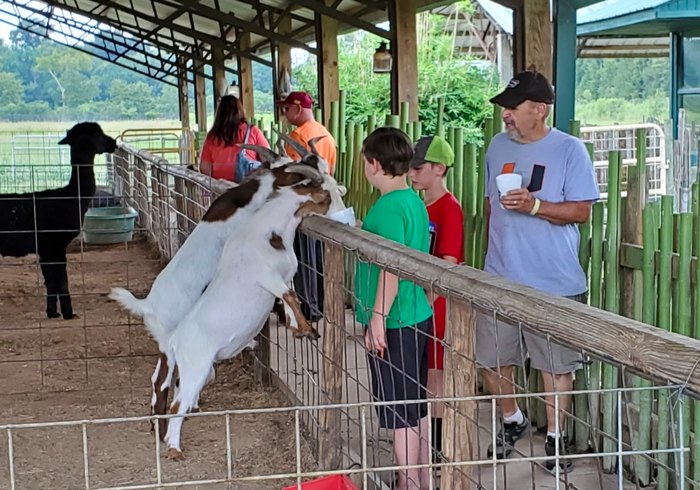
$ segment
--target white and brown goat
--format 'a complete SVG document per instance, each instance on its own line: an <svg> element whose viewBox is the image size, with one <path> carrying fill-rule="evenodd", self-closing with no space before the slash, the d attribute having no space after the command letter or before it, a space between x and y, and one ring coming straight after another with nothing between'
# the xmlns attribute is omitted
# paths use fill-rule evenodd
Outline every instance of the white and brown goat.
<svg viewBox="0 0 700 490"><path fill-rule="evenodd" d="M173 330L191 309L213 278L226 240L239 227L249 221L256 211L261 208L276 188L295 185L310 180L320 183L322 179L317 169L305 164L296 163L271 169L261 169L240 185L229 189L213 202L203 217L172 259L156 278L146 298L140 299L124 288L113 288L109 296L134 315L143 318L145 325L158 344L161 353L152 377L153 393L151 404L151 414L165 414L166 404L156 401L162 399L161 394L165 392L166 400L170 385L157 382L162 377L161 372L165 361L164 346ZM315 338L317 335L304 319L300 318L293 323L298 326L297 336L307 335ZM166 425L164 420L160 422L162 436Z"/></svg>
<svg viewBox="0 0 700 490"><path fill-rule="evenodd" d="M185 416L196 404L200 392L210 377L215 362L236 356L258 335L272 308L275 298L281 299L298 310L298 303L290 285L298 265L293 249L294 235L303 216L313 213L326 214L330 205L330 194L317 183L311 183L281 188L244 224L226 241L214 278L189 312L164 341L167 365L159 366L166 379L156 381L167 383L172 377L176 365L179 373L179 389L170 407L170 413ZM181 460L180 436L183 416L170 419L165 440L168 446L168 457Z"/></svg>

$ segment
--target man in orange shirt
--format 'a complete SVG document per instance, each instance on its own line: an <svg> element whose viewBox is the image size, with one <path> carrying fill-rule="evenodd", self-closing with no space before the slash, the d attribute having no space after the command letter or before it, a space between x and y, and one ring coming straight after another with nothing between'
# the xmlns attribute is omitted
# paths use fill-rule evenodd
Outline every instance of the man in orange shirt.
<svg viewBox="0 0 700 490"><path fill-rule="evenodd" d="M309 321L319 321L323 316L324 295L323 290L323 243L297 231L294 243L294 250L299 262L299 267L294 279L294 286L300 300L302 312ZM323 125L315 120L313 113L313 99L307 92L291 92L285 99L277 102L289 123L297 127L289 136L310 150L307 142L315 137L326 136L315 143L316 150L328 163L328 173L333 176L336 164L336 143L333 137ZM300 159L299 154L288 144L285 149L291 158Z"/></svg>
<svg viewBox="0 0 700 490"><path fill-rule="evenodd" d="M321 136L326 136L315 144L317 151L328 163L329 167L328 171L330 175L334 174L336 163L336 142L327 129L320 123L315 120L313 113L313 100L309 94L305 92L292 92L283 100L278 102L284 115L289 123L297 127L289 136L308 148L308 141L313 138ZM299 159L299 154L287 144L286 150L290 157Z"/></svg>

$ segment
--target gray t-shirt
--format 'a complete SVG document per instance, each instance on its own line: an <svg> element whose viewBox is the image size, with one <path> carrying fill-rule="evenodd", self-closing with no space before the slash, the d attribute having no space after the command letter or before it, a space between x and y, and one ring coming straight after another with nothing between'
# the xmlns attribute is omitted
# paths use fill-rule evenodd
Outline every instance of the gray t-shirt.
<svg viewBox="0 0 700 490"><path fill-rule="evenodd" d="M587 290L586 279L578 260L578 252L580 237L577 224L555 225L541 218L503 209L500 204L495 177L504 171L504 166L514 167L513 171L522 175L523 187L528 187L533 196L545 201L555 203L575 201L595 201L600 197L591 160L583 143L579 139L552 128L545 137L535 143L523 144L513 141L504 133L496 135L489 146L486 156L486 195L491 204L488 248L484 270L545 292L560 296L571 296L583 293Z"/></svg>

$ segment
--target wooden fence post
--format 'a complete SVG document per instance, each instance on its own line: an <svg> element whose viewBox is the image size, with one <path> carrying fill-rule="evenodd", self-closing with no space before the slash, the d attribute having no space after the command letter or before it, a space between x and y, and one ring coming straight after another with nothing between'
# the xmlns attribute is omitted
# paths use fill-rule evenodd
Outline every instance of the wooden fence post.
<svg viewBox="0 0 700 490"><path fill-rule="evenodd" d="M621 232L623 243L642 245L642 210L646 204L647 196L645 155L646 145L639 146L640 141L638 137L637 149L638 154L636 166L627 166L627 192ZM624 268L622 272L622 297L621 314L627 317L641 320L641 299L642 295L641 282L641 271ZM646 139L642 138L641 143L645 143ZM647 134L642 130L642 134Z"/></svg>
<svg viewBox="0 0 700 490"><path fill-rule="evenodd" d="M255 362L255 371L257 380L264 386L270 386L272 383L272 379L270 370L271 354L270 329L270 321L268 318L263 325L263 326L258 337L257 362Z"/></svg>
<svg viewBox="0 0 700 490"><path fill-rule="evenodd" d="M163 229L161 221L159 201L159 195L158 168L153 164L151 164L151 179L150 183L151 189L151 204L150 206L151 222L150 230L152 238L158 249L161 256L167 256L163 247L161 238Z"/></svg>
<svg viewBox="0 0 700 490"><path fill-rule="evenodd" d="M477 372L474 353L474 339L476 324L476 316L471 304L452 298L448 299L445 358L444 393L445 398L458 397L474 397L476 393L476 376ZM445 403L443 430L443 450L447 462L463 462L473 460L477 445L478 432L476 424L476 401L472 399L462 401ZM471 481L472 466L445 466L441 472L441 488L450 489L471 489Z"/></svg>
<svg viewBox="0 0 700 490"><path fill-rule="evenodd" d="M323 355L323 363L321 391L324 403L331 404L337 404L342 402L343 373L343 363L346 332L345 326L344 254L341 247L330 245L327 241L324 245L324 302ZM331 470L340 469L342 462L341 419L341 411L337 409L323 409L320 413L320 432L319 443L320 469L325 470Z"/></svg>
<svg viewBox="0 0 700 490"><path fill-rule="evenodd" d="M174 187L175 197L175 208L177 213L177 217L176 221L177 225L177 250L184 243L189 233L187 216L186 201L186 190L185 179L179 176L175 176L175 183Z"/></svg>
<svg viewBox="0 0 700 490"><path fill-rule="evenodd" d="M627 194L623 211L623 217L621 233L623 243L643 245L643 211L647 201L646 159L646 130L641 128L636 131L636 164L627 166ZM643 275L641 270L627 268L623 268L621 272L622 276L622 297L621 312L623 316L642 321L643 293ZM643 434L649 434L649 424L643 423L629 428L634 449L639 450L640 446L645 446L648 450L649 442L643 441L649 437ZM627 462L632 465L632 470L635 475L648 483L648 476L643 476L649 472L649 463L644 457L636 457ZM625 400L639 407L643 396L649 404L649 393L633 392L630 398ZM628 374L625 381L627 386L650 386L639 378Z"/></svg>
<svg viewBox="0 0 700 490"><path fill-rule="evenodd" d="M139 218L141 227L150 233L151 228L151 213L149 208L148 195L148 181L146 165L145 161L138 157L134 157L135 181L135 196L140 214Z"/></svg>

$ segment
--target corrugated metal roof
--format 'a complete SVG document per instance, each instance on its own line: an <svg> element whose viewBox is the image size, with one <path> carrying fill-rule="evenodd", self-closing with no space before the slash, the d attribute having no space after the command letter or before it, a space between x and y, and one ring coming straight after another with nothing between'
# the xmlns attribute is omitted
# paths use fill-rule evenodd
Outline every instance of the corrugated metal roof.
<svg viewBox="0 0 700 490"><path fill-rule="evenodd" d="M491 0L476 0L488 16L492 18L501 28L505 32L509 35L513 35L513 11L510 9Z"/></svg>
<svg viewBox="0 0 700 490"><path fill-rule="evenodd" d="M670 1L671 0L605 0L605 1L577 10L577 24L580 25L593 22L610 19L646 10L653 9Z"/></svg>
<svg viewBox="0 0 700 490"><path fill-rule="evenodd" d="M598 3L582 8L577 11L577 24L579 25L613 18L655 8L659 6L670 2L672 0L605 0ZM511 36L513 32L513 21L512 10L492 0L475 0L484 10L501 28L505 32Z"/></svg>

